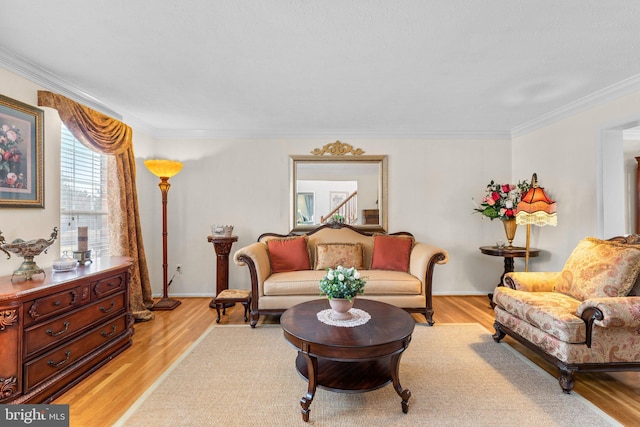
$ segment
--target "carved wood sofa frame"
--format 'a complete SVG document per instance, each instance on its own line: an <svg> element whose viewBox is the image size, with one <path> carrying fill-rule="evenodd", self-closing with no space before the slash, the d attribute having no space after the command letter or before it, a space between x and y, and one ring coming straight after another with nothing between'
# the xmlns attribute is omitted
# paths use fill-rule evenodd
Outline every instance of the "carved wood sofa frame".
<svg viewBox="0 0 640 427"><path fill-rule="evenodd" d="M420 278L425 289L425 302L424 307L400 307L410 313L416 313L423 314L431 327L434 323L433 317L432 284L434 267L438 264L442 264L447 262L448 256L445 251L435 253L428 261L425 276ZM252 296L250 308L251 327L255 328L260 315L280 315L287 309L259 309L259 284L256 266L253 260L249 256L241 255L236 256L237 261L244 262L249 269L251 282ZM310 236L326 228L348 228L364 236L373 236L374 233L366 232L344 223L329 223L320 226L307 233L291 233L287 234L267 233L263 233L258 237L257 242L259 242L266 237L282 238L303 235ZM386 234L392 236L404 235L413 237L412 233L406 232L397 232Z"/></svg>

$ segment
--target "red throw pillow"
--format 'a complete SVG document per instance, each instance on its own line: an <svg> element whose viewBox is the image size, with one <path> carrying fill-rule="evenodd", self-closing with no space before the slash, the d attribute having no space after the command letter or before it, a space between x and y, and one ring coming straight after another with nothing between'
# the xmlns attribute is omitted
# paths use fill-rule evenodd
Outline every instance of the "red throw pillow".
<svg viewBox="0 0 640 427"><path fill-rule="evenodd" d="M378 235L374 237L373 255L371 268L381 270L390 270L408 272L410 256L413 241L410 237Z"/></svg>
<svg viewBox="0 0 640 427"><path fill-rule="evenodd" d="M311 270L310 259L307 244L307 237L300 237L295 238L275 239L267 241L267 245L268 249L272 273L303 270Z"/></svg>

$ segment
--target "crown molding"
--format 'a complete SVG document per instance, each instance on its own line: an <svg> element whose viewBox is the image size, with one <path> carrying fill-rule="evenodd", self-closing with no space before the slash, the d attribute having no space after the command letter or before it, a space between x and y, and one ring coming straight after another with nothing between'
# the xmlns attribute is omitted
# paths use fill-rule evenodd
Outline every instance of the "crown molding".
<svg viewBox="0 0 640 427"><path fill-rule="evenodd" d="M467 140L472 139L486 140L491 139L512 139L509 131L414 131L380 130L352 130L348 129L322 130L301 130L297 129L283 130L258 129L236 130L190 130L168 129L156 129L153 136L158 139L325 139L356 138L369 139L446 139L452 140L459 139Z"/></svg>
<svg viewBox="0 0 640 427"><path fill-rule="evenodd" d="M640 90L640 73L624 80L604 88L584 97L549 112L537 118L517 126L512 129L511 134L512 138L519 137L554 123L588 109L592 108L636 91Z"/></svg>
<svg viewBox="0 0 640 427"><path fill-rule="evenodd" d="M0 66L18 75L38 84L44 88L65 96L73 100L118 120L122 120L122 116L91 95L83 91L79 88L61 79L57 76L19 57L2 47L0 47Z"/></svg>

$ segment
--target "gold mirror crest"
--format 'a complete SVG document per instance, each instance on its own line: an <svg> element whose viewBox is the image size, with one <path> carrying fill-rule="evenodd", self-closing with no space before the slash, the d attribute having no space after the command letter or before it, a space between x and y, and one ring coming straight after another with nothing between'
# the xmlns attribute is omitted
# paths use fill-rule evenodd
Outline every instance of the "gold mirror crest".
<svg viewBox="0 0 640 427"><path fill-rule="evenodd" d="M317 148L311 151L312 155L321 156L327 154L335 156L340 156L345 155L350 153L355 156L364 154L363 150L359 148L354 148L352 145L343 143L338 140L333 143L327 144L321 148Z"/></svg>

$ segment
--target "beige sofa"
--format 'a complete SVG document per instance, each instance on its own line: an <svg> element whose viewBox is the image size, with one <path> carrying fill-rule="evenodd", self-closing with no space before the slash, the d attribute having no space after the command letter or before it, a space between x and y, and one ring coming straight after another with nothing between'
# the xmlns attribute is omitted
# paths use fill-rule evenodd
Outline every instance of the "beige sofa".
<svg viewBox="0 0 640 427"><path fill-rule="evenodd" d="M362 261L361 276L366 278L365 294L359 297L385 302L412 312L424 314L429 324L433 326L432 289L433 270L436 264L445 264L448 260L448 255L445 250L428 244L415 242L411 234L405 232L383 235L363 232L344 224L325 224L304 235L309 258L309 269L280 272L272 272L272 264L274 260L270 259L269 244L279 243L294 236L269 233L261 235L257 242L236 251L233 259L238 266L246 266L250 269L252 295L251 306L251 326L255 327L261 314L279 314L290 307L300 303L320 298L319 283L326 271L323 267L327 262L318 259L319 252L325 254L333 248L357 245L362 248ZM386 235L386 242L391 237L403 238L411 240L407 263L407 271L372 269L373 261L379 266L382 253L382 243L374 250L374 241L382 242ZM396 258L394 253L389 258Z"/></svg>

